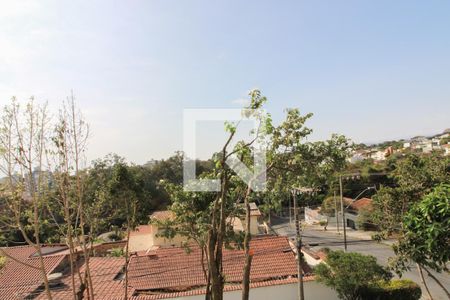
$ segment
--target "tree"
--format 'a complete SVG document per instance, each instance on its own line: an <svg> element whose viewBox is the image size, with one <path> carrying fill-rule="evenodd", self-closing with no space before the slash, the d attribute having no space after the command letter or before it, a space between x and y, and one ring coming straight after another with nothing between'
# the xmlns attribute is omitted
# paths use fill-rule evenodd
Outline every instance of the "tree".
<svg viewBox="0 0 450 300"><path fill-rule="evenodd" d="M228 219L239 216L238 207L243 207L245 216L242 246L245 254L245 261L243 269L243 280L242 299L248 299L249 293L252 252L250 248L251 235L250 230L250 202L259 199L259 204L267 210L275 209L281 205L281 198L277 195L289 195L292 188L296 186L321 186L336 169L344 165L348 147L348 140L341 136L335 135L327 142L307 142L306 138L312 130L303 125L313 114L302 115L298 109L288 109L284 120L277 127L272 124L271 116L260 110L267 100L257 89L250 92L250 105L243 110L243 115L255 117L259 126L253 131L254 137L251 141L238 141L232 149L230 145L239 127L240 122L226 123L225 128L228 133L228 137L221 150L212 157L213 167L209 169L207 164L201 177L220 180L220 191L207 193L185 192L175 185L165 184L173 202L171 209L177 216L166 225L166 235L171 238L176 234L184 235L205 249L205 256L208 263L207 298L210 291L212 299L222 299L225 279L222 269L222 248L230 241L239 242L240 236L235 236ZM243 182L227 164L229 159L235 155L253 174ZM266 168L256 170L253 165L257 143L264 145L266 162ZM265 172L267 180L266 191L254 191L254 183Z"/></svg>
<svg viewBox="0 0 450 300"><path fill-rule="evenodd" d="M19 230L27 244L34 248L39 257L39 269L47 298L51 300L52 298L42 253L42 246L41 236L42 222L41 218L48 202L49 179L49 173L44 171L44 163L49 132L49 117L46 104L42 105L35 104L33 97L25 104L25 110L14 97L10 104L5 106L0 122L0 169L6 176L5 193L6 207L12 216L8 227ZM5 252L0 249L0 253L12 260ZM29 230L25 227L24 218L30 226Z"/></svg>
<svg viewBox="0 0 450 300"><path fill-rule="evenodd" d="M403 218L402 235L397 244L394 245L394 250L397 256L390 261L392 268L401 276L402 273L410 268L409 261L416 263L420 273L423 268L443 289L450 299L450 293L437 279L428 269L429 268L438 272L449 271L447 266L450 259L450 196L450 184L441 184L435 188L418 203L412 206L408 213ZM426 285L424 278L421 275L423 283Z"/></svg>
<svg viewBox="0 0 450 300"><path fill-rule="evenodd" d="M59 205L64 222L58 222L56 214L52 214L55 222L61 230L61 235L65 237L65 242L69 248L69 262L71 274L71 282L74 299L82 299L86 289L88 293L88 298L93 298L94 293L89 264L89 258L90 254L87 248L87 242L85 238L85 204L84 189L86 177L81 169L88 138L89 134L89 127L82 115L76 108L74 96L72 94L63 105L51 139L53 143L50 146L47 152L48 161L55 160L49 163L49 170L52 170L52 176L54 185L53 190L53 197ZM79 244L83 251L85 266L85 274L82 276L79 269L76 254L75 244ZM80 283L79 287L75 287L75 276L77 273ZM49 208L49 211L58 210L56 206L55 209Z"/></svg>
<svg viewBox="0 0 450 300"><path fill-rule="evenodd" d="M401 223L404 215L406 214L410 207L419 201L436 186L441 183L450 183L449 167L450 165L450 158L443 158L435 155L427 156L419 156L415 154L411 154L404 158L397 160L392 167L392 171L390 177L393 181L392 186L386 187L381 187L373 198L373 205L374 209L373 220L380 228L382 232L382 237L401 231Z"/></svg>
<svg viewBox="0 0 450 300"><path fill-rule="evenodd" d="M175 184L163 181L162 184L170 196L172 203L169 208L174 214L174 218L162 221L151 221L161 229L160 235L170 239L178 235L182 236L187 238L187 242L182 245L188 253L191 251L191 243L196 244L201 250L201 261L203 273L206 283L206 294L205 299L211 299L211 278L208 266L208 235L211 225L211 211L215 198L215 193L209 192L192 192L184 191L182 186ZM233 244L238 246L242 243L242 239L239 234L235 233L229 221L241 211L232 203L228 203L225 208L225 214L229 219L225 228L224 240L224 244L230 246ZM206 173L199 177L207 176L210 174Z"/></svg>
<svg viewBox="0 0 450 300"><path fill-rule="evenodd" d="M125 163L119 163L114 166L113 170L112 179L107 187L110 193L109 194L113 196L116 201L115 202L121 205L125 208L126 220L126 237L127 235L125 250L125 266L124 299L128 299L128 281L129 251L129 245L131 230L135 229L136 223L137 195L137 191L139 191L139 186L136 181L135 178Z"/></svg>
<svg viewBox="0 0 450 300"><path fill-rule="evenodd" d="M89 260L90 253L87 248L84 202L84 172L81 168L88 135L88 127L81 114L76 108L73 95L63 104L56 122L51 122L51 117L46 105L36 104L32 98L23 108L15 98L3 111L0 126L0 149L1 159L0 168L7 177L3 183L2 208L8 209L12 214L2 216L2 224L9 224L11 228L9 235L20 233L24 242L34 247L39 258L41 275L47 299L52 299L42 255L41 244L51 242L59 242L62 235L69 248L69 260L74 298L82 298L85 290L89 299L93 299L93 287L90 275ZM86 266L84 280L80 274L75 253L75 239L82 249ZM80 287L76 289L74 276L77 272L80 279ZM10 259L15 259L6 255Z"/></svg>
<svg viewBox="0 0 450 300"><path fill-rule="evenodd" d="M368 287L378 285L380 281L385 282L389 280L392 276L389 271L376 263L376 258L372 256L368 256L357 253L338 251L330 251L327 256L324 263L319 264L313 271L317 276L317 280L336 290L340 299L351 300L357 300L361 299L361 291Z"/></svg>

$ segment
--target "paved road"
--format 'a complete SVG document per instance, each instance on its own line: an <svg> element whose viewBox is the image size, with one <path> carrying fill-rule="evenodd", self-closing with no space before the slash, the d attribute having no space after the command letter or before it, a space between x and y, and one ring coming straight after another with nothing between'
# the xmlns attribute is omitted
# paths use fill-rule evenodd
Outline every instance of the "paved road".
<svg viewBox="0 0 450 300"><path fill-rule="evenodd" d="M310 245L313 250L318 250L321 248L327 247L333 250L344 250L343 236L331 231L325 231L315 226L306 226L303 231L302 240L304 244ZM388 258L394 256L391 246L371 240L352 237L347 237L347 247L348 251L358 252L362 254L375 256L380 264L387 265ZM272 228L277 234L287 236L293 240L295 237L295 226L289 224L289 218L272 218ZM444 300L448 300L448 298L439 286L430 278L425 275L430 290L434 299ZM402 277L410 279L420 284L422 288L423 299L428 299L425 297L425 290L422 285L416 268L414 266L410 271L405 273ZM450 287L450 275L442 273L433 273L445 286Z"/></svg>

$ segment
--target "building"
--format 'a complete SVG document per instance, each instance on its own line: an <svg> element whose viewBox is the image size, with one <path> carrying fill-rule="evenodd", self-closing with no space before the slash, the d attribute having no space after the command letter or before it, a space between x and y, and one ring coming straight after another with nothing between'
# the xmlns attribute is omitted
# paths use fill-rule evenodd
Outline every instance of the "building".
<svg viewBox="0 0 450 300"><path fill-rule="evenodd" d="M363 210L372 210L372 199L368 198L362 198L355 201L351 198L343 197L344 207L348 207L345 210L345 223L347 228L351 228L357 230L362 229L358 221L360 214ZM319 224L320 222L327 221L331 225L336 224L336 216L326 216L320 213L320 208L313 209L305 207L305 222L309 224ZM337 206L339 215L338 216L340 224L342 224L342 215L340 209L340 201Z"/></svg>
<svg viewBox="0 0 450 300"><path fill-rule="evenodd" d="M204 298L206 283L204 268L206 261L200 248L190 244L190 252L183 247L160 248L152 251L131 256L128 268L128 284L125 290L125 257L91 257L89 265L91 271L95 297L99 300L122 300L127 291L127 299L136 300L175 299L195 300ZM252 267L250 276L251 282L250 299L297 299L297 267L295 255L291 245L286 237L282 237L265 235L253 238L250 245L253 253ZM39 270L35 269L39 260L33 247L25 246L2 249L15 259L7 259L7 263L0 272L0 299L8 300L25 299L46 299ZM68 254L63 254L67 247L58 245L43 247L44 253L43 258L47 275L51 275L50 288L53 298L58 300L73 299L72 279L68 262ZM241 299L242 280L245 255L243 250L223 248L223 268L226 280L224 298L228 300ZM309 299L335 300L337 297L334 291L316 282L308 265L303 264L305 297ZM87 266L81 257L78 265L82 274ZM75 288L80 287L79 277L75 276Z"/></svg>
<svg viewBox="0 0 450 300"><path fill-rule="evenodd" d="M359 227L361 227L358 221L360 214L363 210L372 210L372 199L368 198L362 198L353 202L349 205L345 215L346 217L345 223L347 227L354 229L362 229Z"/></svg>
<svg viewBox="0 0 450 300"><path fill-rule="evenodd" d="M28 295L33 295L42 291L42 276L39 268L40 264L40 259L36 254L36 248L29 246L20 246L16 247L2 248L6 255L13 257L15 260L6 257L6 263L0 271L0 299L5 300L10 300L25 299ZM42 246L42 253L46 253L43 257L45 269L48 275L59 271L60 266L64 267L67 262L66 255L60 253L68 248L60 245L48 246Z"/></svg>
<svg viewBox="0 0 450 300"><path fill-rule="evenodd" d="M180 246L188 241L186 237L178 235L176 235L172 238L166 238L163 233L165 229L160 227L159 224L176 219L174 213L168 210L163 211L155 211L150 217L150 225L140 225L130 234L129 249L130 252L141 251L147 251L157 249L155 248ZM252 202L250 205L250 232L254 235L264 234L266 232L265 228L261 223L262 214L256 204ZM244 231L245 227L244 225L245 218L244 216L239 218L235 217L227 219L227 222L232 225L235 231Z"/></svg>
<svg viewBox="0 0 450 300"><path fill-rule="evenodd" d="M441 148L443 149L444 153L445 157L446 156L450 155L450 144L444 144L446 145L442 145Z"/></svg>
<svg viewBox="0 0 450 300"><path fill-rule="evenodd" d="M350 162L351 163L356 163L367 159L370 158L370 151L368 150L360 149L362 150L357 150L353 152L351 156L346 160Z"/></svg>
<svg viewBox="0 0 450 300"><path fill-rule="evenodd" d="M188 239L180 235L176 235L172 238L166 238L164 235L164 229L158 225L164 222L170 221L175 219L174 213L168 210L163 211L157 211L150 215L150 224L146 225L142 225L138 226L135 230L130 233L129 250L131 252L152 250L161 247L166 247L181 246Z"/></svg>
<svg viewBox="0 0 450 300"><path fill-rule="evenodd" d="M261 224L261 219L262 215L259 209L256 204L257 203L252 202L250 204L249 202L250 208L250 233L253 235L257 235L265 233L265 231L260 224Z"/></svg>

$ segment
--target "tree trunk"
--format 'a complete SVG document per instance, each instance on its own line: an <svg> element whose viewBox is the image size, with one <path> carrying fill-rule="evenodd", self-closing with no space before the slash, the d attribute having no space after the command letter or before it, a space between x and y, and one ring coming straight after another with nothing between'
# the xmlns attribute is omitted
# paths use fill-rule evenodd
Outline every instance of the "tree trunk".
<svg viewBox="0 0 450 300"><path fill-rule="evenodd" d="M426 283L425 278L424 278L421 266L418 264L416 264L417 266L420 277L423 284L427 293L429 300L433 300L433 298Z"/></svg>
<svg viewBox="0 0 450 300"><path fill-rule="evenodd" d="M220 270L218 254L220 254L216 252L216 246L217 234L214 229L211 229L210 235L208 239L208 245L209 261L208 263L211 280L211 294L212 300L223 300L223 279Z"/></svg>
<svg viewBox="0 0 450 300"><path fill-rule="evenodd" d="M206 283L205 296L205 300L210 300L211 298L211 292L210 288L211 284L210 273L208 269L208 268L205 267L205 255L207 250L204 245L199 245L201 249L201 257L202 269Z"/></svg>
<svg viewBox="0 0 450 300"><path fill-rule="evenodd" d="M129 249L129 243L131 230L130 232L130 223L128 220L127 229L127 240L125 250L125 273L124 300L127 300L128 296L128 275L129 257L129 253L128 255Z"/></svg>
<svg viewBox="0 0 450 300"><path fill-rule="evenodd" d="M250 205L248 201L249 196L251 191L251 181L248 185L246 194L244 200L246 212L245 234L244 241L245 261L243 270L242 293L242 300L248 300L249 298L250 280L250 276L252 259L252 255L250 247L251 235L250 228L251 216L251 212Z"/></svg>

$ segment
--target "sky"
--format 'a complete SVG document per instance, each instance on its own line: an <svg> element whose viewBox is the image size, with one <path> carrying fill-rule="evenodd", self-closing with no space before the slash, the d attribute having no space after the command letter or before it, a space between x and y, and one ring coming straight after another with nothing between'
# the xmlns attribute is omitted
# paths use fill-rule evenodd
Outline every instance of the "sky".
<svg viewBox="0 0 450 300"><path fill-rule="evenodd" d="M73 89L77 103L92 128L87 159L95 159L114 152L136 163L168 157L183 147L183 109L241 108L250 89L259 88L268 99L266 108L277 122L282 119L286 108L297 107L304 113L313 112L314 116L307 125L314 130L310 140L328 139L332 133L344 134L356 142L373 142L438 133L450 127L450 1L333 1L232 1L180 1L0 1L0 104L6 104L13 95L23 102L32 95L39 101L47 101L54 110ZM196 143L205 157L223 142L222 126L213 125L200 133L201 141Z"/></svg>

